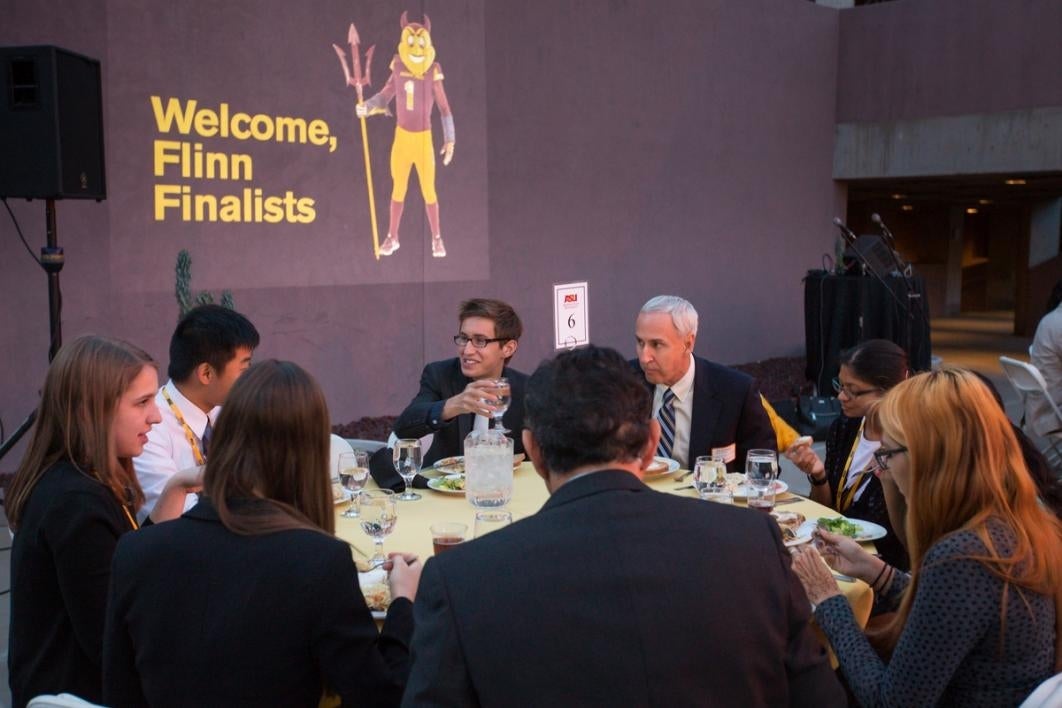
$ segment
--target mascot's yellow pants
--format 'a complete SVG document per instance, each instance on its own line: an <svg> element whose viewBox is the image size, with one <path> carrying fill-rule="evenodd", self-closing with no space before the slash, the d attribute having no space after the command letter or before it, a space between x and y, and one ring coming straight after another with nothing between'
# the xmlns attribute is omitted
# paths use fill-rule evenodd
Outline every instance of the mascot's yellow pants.
<svg viewBox="0 0 1062 708"><path fill-rule="evenodd" d="M397 126L390 158L390 165L393 182L392 201L404 202L406 196L411 167L416 167L422 194L425 204L433 204L437 202L437 195L435 189L435 156L431 130L409 131Z"/></svg>

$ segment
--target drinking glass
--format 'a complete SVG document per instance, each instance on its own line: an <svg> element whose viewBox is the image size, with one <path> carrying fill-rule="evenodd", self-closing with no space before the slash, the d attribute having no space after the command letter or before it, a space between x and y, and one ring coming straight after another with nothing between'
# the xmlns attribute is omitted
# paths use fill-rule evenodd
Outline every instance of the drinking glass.
<svg viewBox="0 0 1062 708"><path fill-rule="evenodd" d="M397 507L394 494L391 490L369 490L361 493L358 497L358 508L362 530L373 539L375 553L371 559L374 568L382 565L386 560L383 551L384 539L394 530L397 520Z"/></svg>
<svg viewBox="0 0 1062 708"><path fill-rule="evenodd" d="M360 450L340 453L337 467L340 484L345 489L351 493L350 506L340 515L346 518L357 518L358 514L356 501L366 484L369 477L368 461L369 457L367 452Z"/></svg>
<svg viewBox="0 0 1062 708"><path fill-rule="evenodd" d="M474 431L466 436L464 445L465 461L465 497L474 508L494 508L506 506L511 499L513 490L513 459L514 441L495 429L483 431Z"/></svg>
<svg viewBox="0 0 1062 708"><path fill-rule="evenodd" d="M512 523L512 516L510 512L505 510L481 510L476 512L474 526L474 537L479 538L488 533L508 525Z"/></svg>
<svg viewBox="0 0 1062 708"><path fill-rule="evenodd" d="M393 449L393 462L396 470L405 482L405 488L402 495L396 498L403 501L407 501L420 499L421 495L412 491L412 481L420 469L422 457L420 442L416 439L398 439Z"/></svg>
<svg viewBox="0 0 1062 708"><path fill-rule="evenodd" d="M446 550L452 549L457 545L465 541L468 528L467 524L456 522L441 522L430 525L430 529L433 541L433 551L436 556Z"/></svg>
<svg viewBox="0 0 1062 708"><path fill-rule="evenodd" d="M494 421L494 429L503 434L510 431L504 427L502 419L505 413L509 408L511 400L511 387L507 378L501 377L492 380L494 388L494 393L498 400L494 405L492 413Z"/></svg>
<svg viewBox="0 0 1062 708"><path fill-rule="evenodd" d="M698 456L696 460L693 475L693 483L701 499L725 503L733 503L733 493L727 485L725 477L726 473L725 463L713 456Z"/></svg>
<svg viewBox="0 0 1062 708"><path fill-rule="evenodd" d="M777 452L767 449L753 449L748 452L746 460L746 470L749 508L754 508L769 512L773 510L775 497L775 480L778 474Z"/></svg>

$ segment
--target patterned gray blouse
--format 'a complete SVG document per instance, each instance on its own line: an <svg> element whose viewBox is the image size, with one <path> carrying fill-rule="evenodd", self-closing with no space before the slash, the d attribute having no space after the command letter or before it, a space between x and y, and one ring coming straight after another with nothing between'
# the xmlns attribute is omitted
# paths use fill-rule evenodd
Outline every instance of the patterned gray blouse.
<svg viewBox="0 0 1062 708"><path fill-rule="evenodd" d="M1052 674L1055 660L1055 608L1053 598L1010 587L971 556L984 555L988 550L974 532L963 530L948 535L930 547L924 557L918 589L911 610L890 662L885 664L868 643L843 596L832 597L816 607L815 618L831 642L850 687L862 706L1015 706ZM911 581L909 575L897 572L886 594L877 601L894 610ZM1013 548L1014 536L1004 524L995 521L988 526L993 543L1004 556ZM1000 617L1001 603L1006 602L1005 632Z"/></svg>

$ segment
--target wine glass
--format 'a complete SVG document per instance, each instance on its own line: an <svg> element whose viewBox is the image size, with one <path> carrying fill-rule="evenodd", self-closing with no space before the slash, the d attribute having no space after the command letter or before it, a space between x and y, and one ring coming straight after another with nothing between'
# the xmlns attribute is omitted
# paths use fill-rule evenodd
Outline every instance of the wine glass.
<svg viewBox="0 0 1062 708"><path fill-rule="evenodd" d="M510 431L504 427L502 419L505 413L509 408L511 400L511 386L507 378L501 377L492 380L494 391L497 401L493 406L492 415L494 422L494 429L504 434Z"/></svg>
<svg viewBox="0 0 1062 708"><path fill-rule="evenodd" d="M355 518L359 516L357 509L357 498L361 493L369 477L368 461L369 457L367 452L360 450L339 454L337 469L341 486L351 494L350 506L340 515L345 518Z"/></svg>
<svg viewBox="0 0 1062 708"><path fill-rule="evenodd" d="M778 475L777 452L767 449L750 449L747 455L746 462L746 474L748 482L748 506L766 511L772 511L774 504L775 488L774 481Z"/></svg>
<svg viewBox="0 0 1062 708"><path fill-rule="evenodd" d="M422 496L412 490L412 481L420 469L422 460L422 454L419 439L398 439L393 448L393 462L396 470L405 482L405 489L398 499L404 501L418 500Z"/></svg>
<svg viewBox="0 0 1062 708"><path fill-rule="evenodd" d="M397 507L394 494L391 490L366 490L358 496L358 509L362 530L373 539L375 553L371 559L374 568L381 566L386 560L383 550L384 539L394 530L397 520Z"/></svg>

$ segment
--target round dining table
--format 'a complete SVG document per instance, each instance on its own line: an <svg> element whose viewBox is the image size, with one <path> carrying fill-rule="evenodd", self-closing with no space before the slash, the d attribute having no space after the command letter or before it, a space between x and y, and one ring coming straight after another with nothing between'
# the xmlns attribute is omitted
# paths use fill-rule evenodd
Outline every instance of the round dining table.
<svg viewBox="0 0 1062 708"><path fill-rule="evenodd" d="M398 520L394 530L385 540L384 552L400 551L415 553L423 562L432 556L433 548L430 525L440 522L461 522L468 526L467 538L472 539L475 510L466 500L463 492L449 493L427 488L415 490L422 498L412 501L397 501ZM515 522L536 513L548 499L548 490L530 462L525 461L514 469L513 496L507 507ZM357 519L341 516L350 503L341 503L336 505L336 535L352 545L356 560L364 560L373 553L372 540L363 532ZM840 588L850 603L859 626L866 626L873 602L873 593L865 582L846 578L835 573ZM839 515L834 510L805 498L785 492L778 495L775 503L783 503L778 508L802 513L808 520ZM697 498L684 469L643 480L648 486L656 491ZM370 481L366 489L376 489L376 484ZM735 503L739 506L745 506L740 498ZM873 551L872 543L864 546ZM750 509L748 513L764 513ZM705 501L709 505L717 502Z"/></svg>

